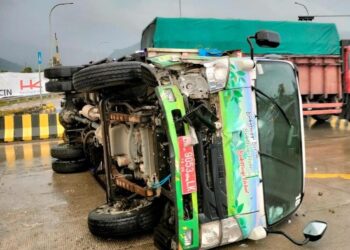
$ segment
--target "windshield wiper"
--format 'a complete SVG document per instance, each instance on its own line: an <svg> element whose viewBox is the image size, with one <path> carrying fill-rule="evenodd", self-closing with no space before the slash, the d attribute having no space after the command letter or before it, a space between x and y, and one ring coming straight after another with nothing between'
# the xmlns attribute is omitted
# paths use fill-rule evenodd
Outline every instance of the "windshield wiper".
<svg viewBox="0 0 350 250"><path fill-rule="evenodd" d="M291 122L285 112L279 104L272 98L259 89L253 86L252 85L252 89L256 91L259 94L265 97L266 98L276 106L279 110L287 122L290 127L292 127L292 126Z"/></svg>
<svg viewBox="0 0 350 250"><path fill-rule="evenodd" d="M288 166L292 168L295 168L295 166L285 161L278 157L265 153L259 151L259 154L262 156L270 158L279 162Z"/></svg>

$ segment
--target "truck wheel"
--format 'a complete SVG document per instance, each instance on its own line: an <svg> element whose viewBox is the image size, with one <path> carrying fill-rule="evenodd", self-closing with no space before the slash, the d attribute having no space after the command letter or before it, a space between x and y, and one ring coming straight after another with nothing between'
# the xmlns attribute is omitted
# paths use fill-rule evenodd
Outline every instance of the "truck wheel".
<svg viewBox="0 0 350 250"><path fill-rule="evenodd" d="M87 162L88 162L91 169L95 172L100 165L103 159L103 148L98 142L97 144L97 139L95 135L95 130L90 130L90 131L84 134L83 137L83 150L86 157Z"/></svg>
<svg viewBox="0 0 350 250"><path fill-rule="evenodd" d="M83 68L82 66L53 66L55 67L51 67L44 70L44 76L49 79L63 79L72 78L73 74L77 72Z"/></svg>
<svg viewBox="0 0 350 250"><path fill-rule="evenodd" d="M51 155L54 159L55 158L62 160L72 160L84 158L84 154L83 147L78 145L73 145L65 143L61 143L51 148Z"/></svg>
<svg viewBox="0 0 350 250"><path fill-rule="evenodd" d="M90 212L88 216L88 225L90 232L96 236L107 238L115 238L120 236L133 235L133 234L152 230L156 223L156 218L153 203L144 199L135 199L131 202L134 204L127 209L123 209L122 201L118 201L112 206L106 204L99 207Z"/></svg>
<svg viewBox="0 0 350 250"><path fill-rule="evenodd" d="M71 161L57 160L53 162L52 163L52 169L57 173L76 173L85 171L89 168L88 167L84 158L79 160Z"/></svg>
<svg viewBox="0 0 350 250"><path fill-rule="evenodd" d="M73 88L72 81L64 81L60 80L62 81L49 81L45 84L45 88L47 92L57 93L60 92L68 92L73 91Z"/></svg>
<svg viewBox="0 0 350 250"><path fill-rule="evenodd" d="M163 211L159 224L155 227L153 237L154 241L154 245L159 249L176 249L178 248L173 248L174 244L174 242L176 246L175 234L175 230L174 232L175 226L175 208L169 203L171 202L167 202L164 207L160 206L159 211Z"/></svg>
<svg viewBox="0 0 350 250"><path fill-rule="evenodd" d="M312 118L313 118L319 122L325 122L330 119L331 115L329 115L325 114L327 115L313 115Z"/></svg>
<svg viewBox="0 0 350 250"><path fill-rule="evenodd" d="M145 85L148 86L157 86L157 80L154 75L153 70L150 66L144 63L138 62L111 62L98 65L91 66L81 70L73 75L73 86L77 91L86 92L102 89L109 87L124 86L132 87Z"/></svg>
<svg viewBox="0 0 350 250"><path fill-rule="evenodd" d="M331 118L331 115L329 114L325 114L323 115L313 115L312 118L313 118L319 122L325 122ZM321 98L318 100L318 103L325 103L338 102L338 101L336 97L331 97L327 99Z"/></svg>
<svg viewBox="0 0 350 250"><path fill-rule="evenodd" d="M173 242L176 242L174 238L175 238L175 233L168 228L162 224L160 224L155 227L153 235L154 245L155 245L157 249L174 249L173 246L174 245Z"/></svg>

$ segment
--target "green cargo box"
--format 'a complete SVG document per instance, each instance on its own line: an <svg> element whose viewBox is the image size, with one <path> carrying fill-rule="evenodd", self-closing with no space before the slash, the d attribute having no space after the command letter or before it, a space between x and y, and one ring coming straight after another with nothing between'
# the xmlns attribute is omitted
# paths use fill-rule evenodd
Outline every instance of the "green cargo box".
<svg viewBox="0 0 350 250"><path fill-rule="evenodd" d="M335 24L329 23L298 22L282 21L262 21L256 20L222 19L188 18L160 18L158 17L143 31L141 45L142 49L151 47L158 48L180 48L184 49L197 48L206 48L224 50L222 51L240 49L245 53L249 53L249 47L246 40L248 36L254 35L258 30L271 30L279 33L281 38L281 45L277 48L261 48L255 45L255 53L260 54L319 55L338 55L340 51L339 46L339 35L337 30Z"/></svg>

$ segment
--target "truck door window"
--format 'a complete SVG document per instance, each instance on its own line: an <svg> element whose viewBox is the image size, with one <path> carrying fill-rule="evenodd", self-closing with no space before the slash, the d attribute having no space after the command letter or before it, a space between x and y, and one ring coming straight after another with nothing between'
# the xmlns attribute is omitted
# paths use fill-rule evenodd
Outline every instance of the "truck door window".
<svg viewBox="0 0 350 250"><path fill-rule="evenodd" d="M262 170L264 189L265 206L268 226L274 224L285 218L289 215L298 207L302 191L303 179L303 172L302 149L301 139L299 100L294 70L290 64L284 62L272 61L259 61L257 65L257 71L256 90L264 94L257 93L257 109Z"/></svg>

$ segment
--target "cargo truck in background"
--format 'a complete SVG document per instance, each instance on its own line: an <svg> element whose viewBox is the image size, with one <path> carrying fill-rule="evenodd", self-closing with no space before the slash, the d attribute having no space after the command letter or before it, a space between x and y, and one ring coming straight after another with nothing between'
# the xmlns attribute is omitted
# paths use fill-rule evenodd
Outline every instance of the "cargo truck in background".
<svg viewBox="0 0 350 250"><path fill-rule="evenodd" d="M297 66L299 74L299 81L303 104L303 116L311 116L318 120L326 120L332 115L342 114L344 118L350 119L350 107L346 104L349 98L350 90L350 80L349 63L350 41L340 41L339 35L335 25L331 23L326 23L248 20L230 19L225 20L184 18L180 19L164 18L157 18L145 29L141 44L141 49L152 47L161 48L199 49L204 48L216 49L222 51L229 51L235 48L241 48L243 54L249 55L250 51L249 45L245 44L246 37L258 30L272 30L279 33L281 37L281 46L275 49L267 48L257 48L255 53L259 56L289 60Z"/></svg>
<svg viewBox="0 0 350 250"><path fill-rule="evenodd" d="M303 100L303 114L312 116L316 119L320 121L329 119L332 114L337 115L341 113L343 104L341 100L343 91L341 81L341 60L339 56L328 55L308 56L305 55L301 56L287 56L284 58L294 63L298 67L300 89Z"/></svg>

